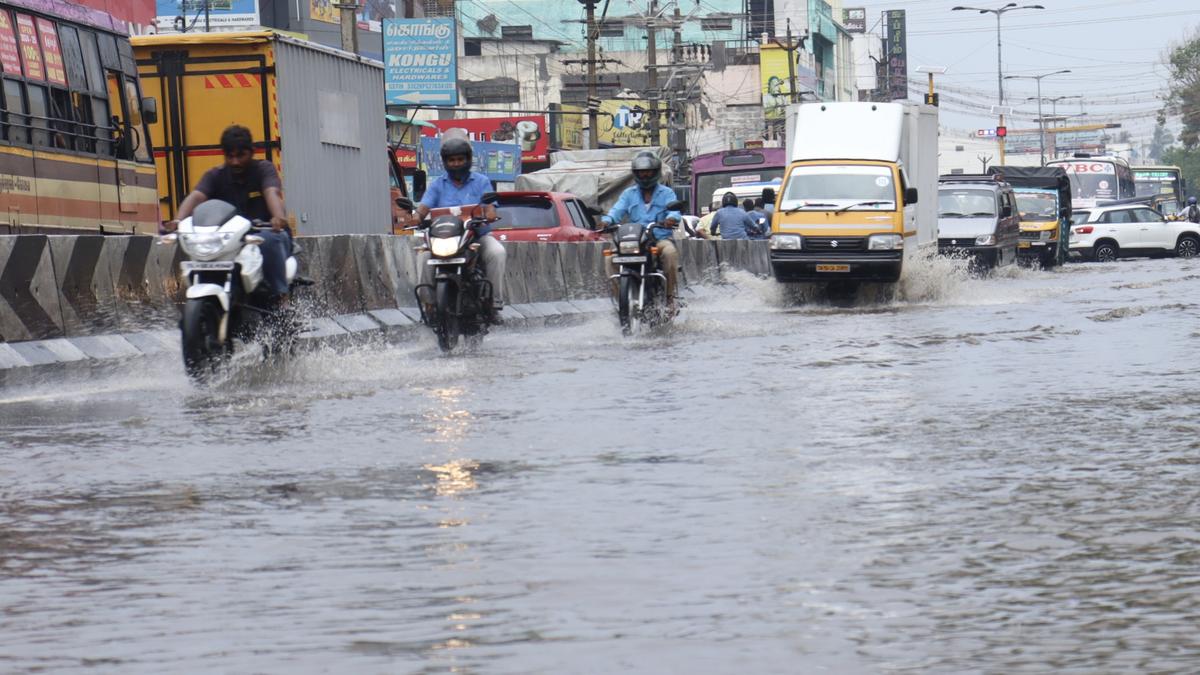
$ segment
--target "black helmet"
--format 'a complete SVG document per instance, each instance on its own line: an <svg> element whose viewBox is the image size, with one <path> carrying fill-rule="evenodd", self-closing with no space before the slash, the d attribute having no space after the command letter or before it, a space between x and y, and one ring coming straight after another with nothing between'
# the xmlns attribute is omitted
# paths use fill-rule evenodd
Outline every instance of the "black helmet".
<svg viewBox="0 0 1200 675"><path fill-rule="evenodd" d="M639 187L647 190L652 188L658 184L661 176L661 172L662 164L658 157L649 152L641 152L633 159L631 167L635 180ZM640 171L651 171L653 174L644 177L638 176Z"/></svg>
<svg viewBox="0 0 1200 675"><path fill-rule="evenodd" d="M1197 204L1197 198L1193 196L1189 197L1187 202L1189 205L1193 205Z"/></svg>
<svg viewBox="0 0 1200 675"><path fill-rule="evenodd" d="M723 195L722 202L722 207L737 206L738 204L738 199L736 195L732 192L727 192Z"/></svg>
<svg viewBox="0 0 1200 675"><path fill-rule="evenodd" d="M473 158L473 148L467 140L455 137L443 141L441 147L441 155L444 167L449 157L464 156L467 160L464 167L452 170L446 166L447 175L452 179L459 182L463 181L470 175Z"/></svg>

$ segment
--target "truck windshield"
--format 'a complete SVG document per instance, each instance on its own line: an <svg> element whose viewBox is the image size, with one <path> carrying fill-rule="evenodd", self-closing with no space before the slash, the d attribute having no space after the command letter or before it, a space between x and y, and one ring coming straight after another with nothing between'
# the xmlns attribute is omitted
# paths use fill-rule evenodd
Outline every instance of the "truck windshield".
<svg viewBox="0 0 1200 675"><path fill-rule="evenodd" d="M1016 197L1020 218L1023 221L1055 220L1057 216L1057 197L1056 193L1017 192Z"/></svg>
<svg viewBox="0 0 1200 675"><path fill-rule="evenodd" d="M798 166L790 172L780 207L784 210L819 209L852 207L849 210L895 210L896 193L891 168L883 166L827 165L825 166Z"/></svg>
<svg viewBox="0 0 1200 675"><path fill-rule="evenodd" d="M939 193L939 218L995 217L996 194L987 190L941 189Z"/></svg>

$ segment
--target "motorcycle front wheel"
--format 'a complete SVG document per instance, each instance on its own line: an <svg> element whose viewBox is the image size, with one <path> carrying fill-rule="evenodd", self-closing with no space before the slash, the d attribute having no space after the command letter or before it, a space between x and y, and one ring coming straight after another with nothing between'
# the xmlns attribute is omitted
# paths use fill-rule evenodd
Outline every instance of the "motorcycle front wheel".
<svg viewBox="0 0 1200 675"><path fill-rule="evenodd" d="M214 298L194 298L187 301L184 307L181 326L183 359L186 372L193 379L200 380L213 372L226 354L226 349L219 336L219 326L222 309Z"/></svg>
<svg viewBox="0 0 1200 675"><path fill-rule="evenodd" d="M628 275L622 275L619 280L618 301L618 316L622 332L626 336L632 335L632 316L633 296L637 291L637 285L634 278Z"/></svg>
<svg viewBox="0 0 1200 675"><path fill-rule="evenodd" d="M446 353L456 348L461 333L458 300L458 290L455 284L448 282L443 282L438 284L436 291L436 319L438 328L437 335L439 348Z"/></svg>

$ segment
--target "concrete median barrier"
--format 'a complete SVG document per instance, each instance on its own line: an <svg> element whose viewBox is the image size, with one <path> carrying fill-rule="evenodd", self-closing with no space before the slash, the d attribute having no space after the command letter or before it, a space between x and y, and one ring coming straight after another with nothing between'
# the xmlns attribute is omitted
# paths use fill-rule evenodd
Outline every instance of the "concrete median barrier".
<svg viewBox="0 0 1200 675"><path fill-rule="evenodd" d="M520 244L512 242L503 242L507 256L505 282L507 296L505 300L505 304L525 304L531 302L526 283L526 275L521 262Z"/></svg>
<svg viewBox="0 0 1200 675"><path fill-rule="evenodd" d="M362 301L364 309L369 310L394 307L396 300L395 288L397 284L397 274L391 249L382 237L366 235L350 235L351 239L352 252L359 277L359 284L362 290Z"/></svg>
<svg viewBox="0 0 1200 675"><path fill-rule="evenodd" d="M602 242L580 242L557 247L564 280L566 299L570 300L594 298L604 296L607 292L607 284L603 253L606 244Z"/></svg>
<svg viewBox="0 0 1200 675"><path fill-rule="evenodd" d="M10 342L61 337L65 335L61 306L54 269L52 253L48 237L44 235L0 238L0 340Z"/></svg>
<svg viewBox="0 0 1200 675"><path fill-rule="evenodd" d="M680 247L680 258L683 269L685 283L689 285L700 285L719 281L719 263L716 248L716 242L704 240L687 240L677 243Z"/></svg>

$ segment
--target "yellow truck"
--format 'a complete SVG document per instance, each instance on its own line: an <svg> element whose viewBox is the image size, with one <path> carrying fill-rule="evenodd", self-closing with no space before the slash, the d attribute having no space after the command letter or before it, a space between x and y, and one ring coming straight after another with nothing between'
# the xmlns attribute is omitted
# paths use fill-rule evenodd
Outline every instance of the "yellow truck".
<svg viewBox="0 0 1200 675"><path fill-rule="evenodd" d="M224 162L218 139L223 129L234 123L248 127L256 140L256 156L274 163L282 178L286 204L295 221L298 234L390 233L391 215L383 66L379 62L271 31L138 36L131 39L144 94L159 100L159 119L151 125L161 216L169 220L205 171Z"/></svg>

